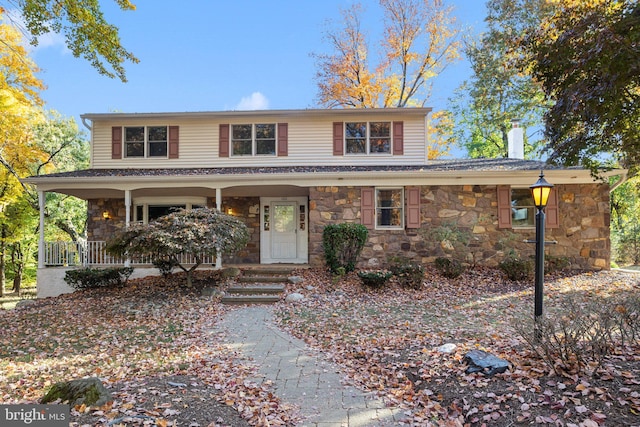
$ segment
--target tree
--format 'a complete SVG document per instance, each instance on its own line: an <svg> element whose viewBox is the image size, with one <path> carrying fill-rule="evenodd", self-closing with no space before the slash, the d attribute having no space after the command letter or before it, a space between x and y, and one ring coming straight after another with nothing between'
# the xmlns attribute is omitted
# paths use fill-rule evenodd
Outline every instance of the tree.
<svg viewBox="0 0 640 427"><path fill-rule="evenodd" d="M640 52L638 45L640 38L640 3L634 0L594 0L587 2L579 0L555 2L555 14L538 28L530 31L521 44L526 54L534 77L541 83L547 97L554 103L545 116L545 134L549 141L550 160L567 165L581 164L592 169L595 173L612 157L631 170L632 175L637 172L640 160Z"/></svg>
<svg viewBox="0 0 640 427"><path fill-rule="evenodd" d="M512 120L518 119L525 132L525 157L532 157L538 155L542 141L534 136L537 132L535 128L541 126L544 110L548 107L541 87L533 80L531 75L518 68L516 61L520 53L512 48L512 40L532 26L537 26L547 11L545 3L537 0L522 0L514 2L513 0L491 0L487 2L488 14L485 20L488 28L478 41L470 42L464 49L473 70L473 76L456 90L455 96L450 101L456 116L456 136L471 158L488 157L508 157L508 133L512 126ZM526 131L533 128L531 133Z"/></svg>
<svg viewBox="0 0 640 427"><path fill-rule="evenodd" d="M249 235L247 227L241 220L210 208L198 208L189 210L182 209L159 218L147 224L133 225L117 234L114 238L107 242L106 250L116 256L132 256L137 255L148 256L155 260L165 260L177 266L187 274L187 286L192 286L192 273L202 264L204 257L209 256L215 257L236 252L244 247L248 243ZM178 260L181 255L188 255L195 261L191 267L180 264Z"/></svg>
<svg viewBox="0 0 640 427"><path fill-rule="evenodd" d="M38 45L38 37L51 32L61 33L65 35L67 45L75 57L83 56L100 74L126 82L126 75L123 63L127 61L138 63L138 59L121 45L118 29L106 21L98 0L66 0L62 2L53 0L5 0L10 4L18 7L22 15L26 29L31 36L31 45ZM135 10L135 5L128 0L114 0L122 10ZM0 16L7 11L0 4ZM0 34L0 44L4 44L5 40Z"/></svg>
<svg viewBox="0 0 640 427"><path fill-rule="evenodd" d="M612 245L615 260L622 265L632 264L636 265L640 265L640 228L638 225L640 222L640 176L635 176L624 183L614 190L611 194L610 200L611 206L611 223Z"/></svg>
<svg viewBox="0 0 640 427"><path fill-rule="evenodd" d="M459 57L459 30L456 26L449 7L445 7L442 0L380 0L380 5L384 12L384 38L379 44L382 50L376 65L373 65L366 38L361 27L362 5L354 4L350 9L342 11L343 27L341 31L330 30L326 32L326 37L335 52L331 54L314 54L318 67L317 78L319 104L328 108L341 107L345 108L406 107L414 105L423 105L430 95L430 79L440 74L445 67Z"/></svg>

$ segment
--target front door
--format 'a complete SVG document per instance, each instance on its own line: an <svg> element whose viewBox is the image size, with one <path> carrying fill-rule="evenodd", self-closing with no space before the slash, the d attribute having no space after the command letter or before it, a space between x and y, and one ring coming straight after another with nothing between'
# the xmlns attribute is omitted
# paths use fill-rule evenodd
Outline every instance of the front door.
<svg viewBox="0 0 640 427"><path fill-rule="evenodd" d="M307 257L307 198L292 197L290 198L261 198L261 263L307 263Z"/></svg>

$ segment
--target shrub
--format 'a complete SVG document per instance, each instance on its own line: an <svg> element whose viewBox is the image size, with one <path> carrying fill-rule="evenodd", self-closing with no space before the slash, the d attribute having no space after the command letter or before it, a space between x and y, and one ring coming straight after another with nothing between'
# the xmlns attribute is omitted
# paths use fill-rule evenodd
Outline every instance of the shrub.
<svg viewBox="0 0 640 427"><path fill-rule="evenodd" d="M626 296L616 299L581 302L574 298L568 298L560 302L558 309L561 315L542 316L536 323L531 319L517 318L515 329L524 339L535 353L558 375L569 372L584 371L594 374L615 348L638 344L640 337L640 299L636 296Z"/></svg>
<svg viewBox="0 0 640 427"><path fill-rule="evenodd" d="M392 258L390 262L390 270L397 279L402 287L415 289L419 289L422 287L424 279L424 269L423 265L405 258L396 257L398 258Z"/></svg>
<svg viewBox="0 0 640 427"><path fill-rule="evenodd" d="M518 281L530 279L533 277L534 267L534 262L530 259L524 259L514 256L509 256L500 262L498 266L507 276L511 281Z"/></svg>
<svg viewBox="0 0 640 427"><path fill-rule="evenodd" d="M133 267L115 267L106 269L88 268L70 270L65 273L64 281L76 290L105 287L120 287L124 285L133 271Z"/></svg>
<svg viewBox="0 0 640 427"><path fill-rule="evenodd" d="M464 271L464 267L460 261L454 259L450 259L445 257L439 257L435 259L435 265L438 270L445 277L450 279L454 279L460 276Z"/></svg>
<svg viewBox="0 0 640 427"><path fill-rule="evenodd" d="M367 240L368 234L367 228L363 224L347 223L327 225L323 231L323 248L327 265L333 274L337 274L341 266L347 273L355 270L357 260Z"/></svg>
<svg viewBox="0 0 640 427"><path fill-rule="evenodd" d="M568 268L570 266L570 262L567 257L563 257L550 255L546 255L544 260L545 268L545 272L551 273L554 272L561 271Z"/></svg>
<svg viewBox="0 0 640 427"><path fill-rule="evenodd" d="M153 264L165 278L171 274L173 270L178 264L173 258L168 259L154 259L152 262Z"/></svg>
<svg viewBox="0 0 640 427"><path fill-rule="evenodd" d="M384 270L362 270L357 273L361 280L364 285L375 288L379 288L385 285L390 278L394 275L390 271Z"/></svg>

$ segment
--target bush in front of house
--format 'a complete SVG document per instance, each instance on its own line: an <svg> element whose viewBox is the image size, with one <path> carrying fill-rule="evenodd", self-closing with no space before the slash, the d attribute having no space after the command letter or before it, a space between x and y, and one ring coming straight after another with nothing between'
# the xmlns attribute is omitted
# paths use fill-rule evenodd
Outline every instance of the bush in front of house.
<svg viewBox="0 0 640 427"><path fill-rule="evenodd" d="M124 286L133 271L133 267L113 267L104 269L94 268L86 268L70 270L65 273L64 281L76 290L105 287L119 287Z"/></svg>
<svg viewBox="0 0 640 427"><path fill-rule="evenodd" d="M323 231L323 246L326 263L332 273L337 274L342 267L346 274L355 270L357 260L368 238L368 230L364 225L352 223L328 224Z"/></svg>
<svg viewBox="0 0 640 427"><path fill-rule="evenodd" d="M166 278L172 274L174 268L178 266L178 263L172 258L159 258L153 260L152 263L154 267L158 269L162 276Z"/></svg>
<svg viewBox="0 0 640 427"><path fill-rule="evenodd" d="M361 280L364 285L373 288L380 288L384 286L393 275L393 273L389 271L385 270L362 270L357 272L357 274Z"/></svg>
<svg viewBox="0 0 640 427"><path fill-rule="evenodd" d="M531 279L533 277L534 267L534 261L531 259L524 259L514 255L510 255L500 262L498 266L507 276L511 281L519 281Z"/></svg>
<svg viewBox="0 0 640 427"><path fill-rule="evenodd" d="M402 287L414 289L418 290L422 287L424 279L424 268L422 264L416 262L403 257L395 257L390 260L390 270L397 279L399 283Z"/></svg>
<svg viewBox="0 0 640 427"><path fill-rule="evenodd" d="M445 277L450 279L454 279L458 277L463 273L465 269L462 263L456 259L452 259L444 257L439 257L435 259L435 266L440 273Z"/></svg>

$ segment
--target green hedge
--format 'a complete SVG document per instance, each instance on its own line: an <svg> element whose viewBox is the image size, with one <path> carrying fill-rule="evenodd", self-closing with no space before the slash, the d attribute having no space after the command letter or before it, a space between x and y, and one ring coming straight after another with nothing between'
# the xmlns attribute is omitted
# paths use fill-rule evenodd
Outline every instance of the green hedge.
<svg viewBox="0 0 640 427"><path fill-rule="evenodd" d="M133 271L133 267L114 267L101 269L95 268L85 268L66 271L64 281L76 290L105 287L121 287L126 283Z"/></svg>
<svg viewBox="0 0 640 427"><path fill-rule="evenodd" d="M328 224L323 231L323 245L325 256L325 260L332 273L337 274L343 269L347 273L355 270L357 260L368 238L368 230L364 225L352 223Z"/></svg>

